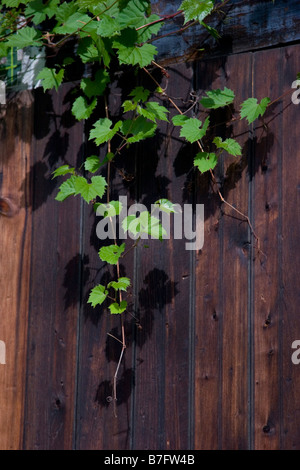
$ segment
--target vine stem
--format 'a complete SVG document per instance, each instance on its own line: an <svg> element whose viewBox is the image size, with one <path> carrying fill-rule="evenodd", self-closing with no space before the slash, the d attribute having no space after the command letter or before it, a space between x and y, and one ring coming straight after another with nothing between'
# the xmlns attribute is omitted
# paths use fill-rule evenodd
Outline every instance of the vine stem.
<svg viewBox="0 0 300 470"><path fill-rule="evenodd" d="M251 231L257 242L258 251L261 252L260 247L259 238L254 230L254 229L248 216L235 207L226 200L221 193L220 189L218 188L216 180L213 172L211 168L210 171L210 175L211 173L212 180L215 184L217 188L217 193L221 201L226 205L245 219ZM165 96L178 112L178 113L182 115L184 114L172 99L164 92L163 91L162 95ZM148 70L144 67L143 69L150 77L155 83L156 85L160 87L159 83L156 80ZM198 141L197 139L197 144L202 153L203 152L204 152L203 146L199 139Z"/></svg>
<svg viewBox="0 0 300 470"><path fill-rule="evenodd" d="M117 403L117 381L119 370L122 360L124 352L126 348L126 343L124 321L124 317L123 313L120 314L121 322L121 332L122 340L120 340L109 333L107 334L112 337L122 344L122 347L118 362L117 367L114 374L113 383L113 401L114 415L117 419L117 409L116 411ZM111 167L111 162L109 159L107 170L107 204L111 203L110 202L110 189ZM109 119L109 114L107 97L108 96L104 95L104 99L105 113L107 118ZM114 241L114 244L117 245L116 233L115 232L112 217L109 217L112 229ZM117 268L117 276L119 280L120 274L120 270L119 259L116 266ZM108 144L108 153L112 152L111 151L111 142L109 139ZM119 289L119 298L120 304L122 301L122 293Z"/></svg>

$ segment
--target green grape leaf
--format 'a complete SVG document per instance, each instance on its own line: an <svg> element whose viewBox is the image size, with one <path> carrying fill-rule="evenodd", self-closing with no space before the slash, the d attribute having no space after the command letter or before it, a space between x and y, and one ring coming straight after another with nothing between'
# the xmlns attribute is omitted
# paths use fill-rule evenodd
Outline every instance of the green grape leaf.
<svg viewBox="0 0 300 470"><path fill-rule="evenodd" d="M86 101L84 97L80 96L74 102L72 108L72 113L76 118L79 121L83 119L88 119L97 105L97 98L95 97L93 101L89 104Z"/></svg>
<svg viewBox="0 0 300 470"><path fill-rule="evenodd" d="M200 152L195 156L194 161L194 166L198 167L199 171L203 173L215 167L217 163L217 158L215 153Z"/></svg>
<svg viewBox="0 0 300 470"><path fill-rule="evenodd" d="M214 6L213 1L209 0L185 0L180 4L179 10L183 10L184 13L185 23L196 19L199 21L201 21L212 12Z"/></svg>
<svg viewBox="0 0 300 470"><path fill-rule="evenodd" d="M63 182L59 188L59 192L55 198L55 200L59 201L63 201L68 197L76 194L75 183L75 182L77 178L74 174L71 177L64 182Z"/></svg>
<svg viewBox="0 0 300 470"><path fill-rule="evenodd" d="M116 302L112 303L108 308L110 309L111 314L120 314L124 312L126 310L127 306L127 302L124 300L120 302L120 304Z"/></svg>
<svg viewBox="0 0 300 470"><path fill-rule="evenodd" d="M150 215L148 211L142 211L138 217L134 215L130 215L123 219L122 226L125 233L128 231L135 237L140 236L143 234L147 234L154 238L161 240L167 233L165 229L162 226L159 219Z"/></svg>
<svg viewBox="0 0 300 470"><path fill-rule="evenodd" d="M189 118L183 122L180 133L180 136L185 138L185 139L191 143L193 143L203 138L206 133L207 129L209 125L209 118L206 118L202 128L201 129L202 122L196 118Z"/></svg>
<svg viewBox="0 0 300 470"><path fill-rule="evenodd" d="M125 277L122 277L118 278L118 281L112 281L108 284L108 288L112 287L114 289L117 291L118 290L126 291L128 287L129 287L131 283L129 278Z"/></svg>
<svg viewBox="0 0 300 470"><path fill-rule="evenodd" d="M41 36L41 32L36 30L35 28L27 26L27 27L22 28L15 34L11 35L6 43L8 46L22 49L28 46L41 46L41 42L40 40Z"/></svg>
<svg viewBox="0 0 300 470"><path fill-rule="evenodd" d="M147 102L145 105L145 109L140 106L138 108L138 113L150 120L154 122L158 120L164 121L168 121L166 114L170 112L163 106L159 105L159 103L155 102Z"/></svg>
<svg viewBox="0 0 300 470"><path fill-rule="evenodd" d="M221 148L225 150L230 154L234 156L238 156L242 155L242 150L240 144L235 140L231 138L225 139L223 142L221 137L214 137L213 142L218 147L216 148Z"/></svg>
<svg viewBox="0 0 300 470"><path fill-rule="evenodd" d="M208 25L202 21L200 21L200 23L211 35L213 37L216 39L220 39L221 37L221 36L218 31L214 28Z"/></svg>
<svg viewBox="0 0 300 470"><path fill-rule="evenodd" d="M150 44L144 44L141 46L133 46L129 47L120 45L117 52L120 65L121 64L134 65L138 65L142 68L145 67L151 63L157 53L156 47Z"/></svg>
<svg viewBox="0 0 300 470"><path fill-rule="evenodd" d="M83 63L93 62L94 61L98 60L99 56L99 52L92 38L89 37L85 37L80 39L78 46L77 52Z"/></svg>
<svg viewBox="0 0 300 470"><path fill-rule="evenodd" d="M79 29L83 28L86 23L90 20L89 16L83 13L76 11L64 20L62 25L60 25L56 26L53 30L56 34L71 34L75 32Z"/></svg>
<svg viewBox="0 0 300 470"><path fill-rule="evenodd" d="M13 8L18 7L22 2L23 4L23 0L2 0L1 4L8 6L6 7Z"/></svg>
<svg viewBox="0 0 300 470"><path fill-rule="evenodd" d="M202 98L200 102L205 108L212 109L216 109L230 104L234 101L235 95L233 91L225 87L224 90L218 89L205 92L207 96Z"/></svg>
<svg viewBox="0 0 300 470"><path fill-rule="evenodd" d="M100 176L92 176L90 184L83 176L78 176L74 182L74 186L76 194L80 194L87 203L94 199L98 196L101 198L104 194L106 189L107 184L104 177Z"/></svg>
<svg viewBox="0 0 300 470"><path fill-rule="evenodd" d="M143 22L145 18L145 12L149 5L149 1L145 0L130 0L124 4L124 8L122 8L118 16L118 21L122 29L129 27L135 28L140 26Z"/></svg>
<svg viewBox="0 0 300 470"><path fill-rule="evenodd" d="M32 0L27 6L24 12L26 17L33 17L32 20L35 25L37 25L44 21L46 17L51 18L55 15L57 11L57 7L59 3L59 0L51 0L44 5L43 0Z"/></svg>
<svg viewBox="0 0 300 470"><path fill-rule="evenodd" d="M115 265L117 264L120 257L124 251L125 249L125 244L124 242L121 246L115 245L111 245L103 247L99 250L99 256L101 260L110 264L114 264Z"/></svg>
<svg viewBox="0 0 300 470"><path fill-rule="evenodd" d="M42 86L44 90L55 88L57 90L61 83L62 83L64 75L64 69L60 69L56 74L56 70L52 68L44 67L39 73L37 76L37 80L42 80Z"/></svg>
<svg viewBox="0 0 300 470"><path fill-rule="evenodd" d="M241 113L240 111L241 118L246 118L249 124L256 120L260 115L263 116L265 112L267 107L271 100L267 97L264 97L259 104L258 101L256 98L249 98L242 103L241 106Z"/></svg>
<svg viewBox="0 0 300 470"><path fill-rule="evenodd" d="M116 19L111 17L111 16L105 14L103 15L102 15L97 28L97 34L98 34L103 37L111 37L117 34L119 34L121 27L119 23Z"/></svg>
<svg viewBox="0 0 300 470"><path fill-rule="evenodd" d="M181 126L187 121L190 119L188 116L181 114L180 114L172 117L172 121L174 126Z"/></svg>
<svg viewBox="0 0 300 470"><path fill-rule="evenodd" d="M157 127L155 123L149 121L142 116L140 116L134 120L127 120L123 121L122 125L121 130L124 136L131 135L133 136L127 138L128 143L134 143L147 138L153 136Z"/></svg>
<svg viewBox="0 0 300 470"><path fill-rule="evenodd" d="M75 2L68 2L70 3L64 2L58 6L59 7L56 12L56 17L57 21L63 24L64 23L68 20L68 18L72 16L76 11L77 13L77 6L78 0L75 4Z"/></svg>
<svg viewBox="0 0 300 470"><path fill-rule="evenodd" d="M155 206L159 207L160 209L161 210L167 213L176 213L175 204L174 204L170 201L168 199L162 198L164 199L159 199L159 200L155 202Z"/></svg>
<svg viewBox="0 0 300 470"><path fill-rule="evenodd" d="M113 2L112 0L106 1L108 0L76 0L76 4L78 8L80 11L84 11L88 10L93 12L94 14L98 14L104 10L109 4Z"/></svg>
<svg viewBox="0 0 300 470"><path fill-rule="evenodd" d="M127 112L135 110L137 107L137 103L133 103L135 102L129 100L125 100L122 105L123 109L124 109L124 113Z"/></svg>
<svg viewBox="0 0 300 470"><path fill-rule="evenodd" d="M133 102L135 103L148 101L147 100L150 94L150 92L149 90L142 87L143 86L137 86L139 87L135 87L129 94L129 96L133 97Z"/></svg>
<svg viewBox="0 0 300 470"><path fill-rule="evenodd" d="M117 133L120 128L123 122L119 121L115 124L113 128L111 128L112 124L111 120L107 118L101 118L95 123L94 124L94 128L90 132L89 138L90 140L94 139L96 143L96 145L99 145L112 139L113 136Z"/></svg>
<svg viewBox="0 0 300 470"><path fill-rule="evenodd" d="M87 97L89 98L102 95L106 87L106 86L109 82L109 75L107 71L102 69L101 69L96 72L94 81L89 78L82 78L80 86L81 88Z"/></svg>
<svg viewBox="0 0 300 470"><path fill-rule="evenodd" d="M63 165L58 168L52 173L53 175L52 179L56 178L56 177L65 175L70 173L74 175L75 174L75 170L74 168L70 168L69 165Z"/></svg>
<svg viewBox="0 0 300 470"><path fill-rule="evenodd" d="M101 215L104 217L113 217L120 214L122 210L122 204L120 201L114 200L107 203L105 204L101 203L97 203L93 206L97 211L97 215Z"/></svg>
<svg viewBox="0 0 300 470"><path fill-rule="evenodd" d="M95 307L97 305L101 305L105 300L108 294L108 292L104 286L100 284L99 284L92 289L89 295L88 302L92 304L92 307Z"/></svg>
<svg viewBox="0 0 300 470"><path fill-rule="evenodd" d="M98 156L91 156L87 158L84 163L85 170L91 172L91 173L95 173L101 166L101 164L100 160Z"/></svg>

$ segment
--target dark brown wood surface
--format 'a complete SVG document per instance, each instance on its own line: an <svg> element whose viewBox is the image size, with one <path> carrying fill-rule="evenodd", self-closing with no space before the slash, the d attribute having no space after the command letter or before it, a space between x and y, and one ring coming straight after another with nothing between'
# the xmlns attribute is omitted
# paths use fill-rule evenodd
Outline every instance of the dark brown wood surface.
<svg viewBox="0 0 300 470"><path fill-rule="evenodd" d="M2 214L0 255L1 307L0 338L7 346L6 364L0 364L0 449L192 450L197 449L300 449L299 393L300 366L292 363L292 341L300 339L299 304L299 178L297 121L300 107L291 102L292 84L300 69L299 44L265 51L237 54L170 66L167 91L176 104L188 111L192 103L192 91L199 96L208 88L227 87L236 91L235 112L243 100L250 96L260 99L268 95L272 102L263 120L258 119L249 127L245 121L224 124L229 112L211 112L212 136L217 133L225 138L232 132L242 146L242 157L222 156L215 172L215 180L191 170L197 147L185 145L179 137L179 130L169 122L160 127L157 136L117 160L112 167L111 199L127 195L129 205L137 201L149 208L161 196L180 204L204 204L204 246L198 251L185 250L186 239L152 240L144 240L121 261L120 271L133 280L129 295L129 311L125 318L126 348L118 375L116 413L114 417L113 380L120 354L121 325L119 316L109 314L106 308L93 308L86 303L90 289L99 282L106 282L116 273L99 260L98 251L109 240L99 240L96 235L97 217L90 206L73 197L62 203L54 201L60 181L52 179L51 172L63 162L79 167L85 157L97 151L88 140L88 124L76 123L71 114L72 86L66 83L59 92L43 94L41 90L23 93L9 102L1 124L1 201L13 200L11 217ZM117 119L121 84L117 83L113 89L109 108L113 119ZM193 107L187 112L202 119L206 116ZM173 115L175 109L165 99L163 103ZM254 232L245 219L234 207L248 216ZM218 188L229 204L221 203ZM126 239L126 247L130 249L134 240Z"/></svg>

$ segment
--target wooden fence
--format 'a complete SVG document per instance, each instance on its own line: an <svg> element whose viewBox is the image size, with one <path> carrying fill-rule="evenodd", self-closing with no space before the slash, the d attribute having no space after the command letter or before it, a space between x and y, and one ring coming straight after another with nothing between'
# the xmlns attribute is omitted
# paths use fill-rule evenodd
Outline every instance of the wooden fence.
<svg viewBox="0 0 300 470"><path fill-rule="evenodd" d="M167 197L177 204L205 204L204 244L202 250L186 250L187 239L149 240L146 248L140 245L122 260L121 272L134 280L129 297L130 311L125 321L127 345L118 378L117 418L113 412L112 382L120 352L120 344L109 335L120 336L119 318L100 308L94 309L86 303L89 290L99 282L106 282L112 275L97 255L102 242L96 236L97 216L75 196L60 204L55 199L59 182L50 175L63 162L79 167L85 157L96 151L88 140L88 125L76 122L71 114L72 84L65 84L59 92L25 91L10 97L7 106L2 108L0 151L0 316L0 449L132 449L169 450L208 449L300 449L300 366L292 362L292 343L300 338L299 304L300 236L299 188L300 176L298 123L300 107L291 102L291 87L300 69L300 45L293 44L264 50L215 56L201 60L169 65L168 93L188 110L192 94L200 95L205 89L227 87L236 91L236 106L251 95L260 99L268 95L274 103L269 107L264 122L258 120L249 128L245 122L233 123L229 129L219 123L219 130L223 135L232 130L243 148L242 158L223 156L216 170L216 181L227 202L248 216L258 241L246 220L228 205L222 203L210 178L192 170L195 149L185 145L170 122L161 127L156 138L135 149L134 153L116 161L113 171L112 196L122 194L128 198L128 205L137 200L148 207L160 197ZM110 100L111 114L117 116L121 89L116 81Z"/></svg>

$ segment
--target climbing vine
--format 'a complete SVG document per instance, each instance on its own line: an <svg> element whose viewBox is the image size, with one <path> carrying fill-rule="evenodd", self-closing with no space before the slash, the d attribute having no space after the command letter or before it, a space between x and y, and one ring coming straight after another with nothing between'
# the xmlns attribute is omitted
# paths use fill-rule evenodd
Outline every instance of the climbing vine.
<svg viewBox="0 0 300 470"><path fill-rule="evenodd" d="M60 203L70 196L79 196L101 216L110 234L111 244L101 247L99 251L100 260L116 267L117 278L105 284L99 284L93 287L87 301L95 308L102 308L104 301L108 301L109 313L121 317L122 349L114 378L113 399L117 401L116 386L118 372L126 346L124 327L124 316L127 312L126 294L132 280L120 275L120 261L130 250L125 251L125 243L120 243L116 234L114 220L122 212L122 202L110 198L110 169L115 159L126 149L128 153L136 143L153 138L161 122L166 121L179 128L181 140L198 146L193 161L195 171L202 173L209 172L214 182L214 170L221 154L228 154L237 158L242 155L242 147L233 137L224 139L220 136L215 136L206 144L211 125L208 111L225 108L238 110L234 120L246 120L249 125L264 114L271 101L267 96L260 100L252 96L241 103L235 103L235 91L227 88L207 90L197 101L197 106L208 115L203 122L197 117L191 117L187 111L183 112L156 80L153 73L153 68L168 76L168 70L155 61L158 51L154 41L165 36L162 26L176 17L182 18L180 29L171 34L181 34L189 28L199 25L217 40L221 40L217 30L208 24L211 17L217 14L222 20L223 8L228 0L221 2L209 0L184 0L177 11L163 17L151 12L151 0L33 0L25 3L18 0L5 0L1 2L0 29L0 56L6 58L11 50L25 50L33 47L45 51L47 57L57 56L57 61L48 61L36 77L45 91L59 88L65 81L71 81L74 62L80 63L82 72L72 106L72 113L78 121L87 120L92 122L88 139L103 149L106 155L102 158L97 155L86 155L82 166L78 169L65 164L54 170L53 178L64 178L55 199ZM139 76L139 83L134 85L121 105L121 117L114 121L110 114L108 103L109 86L115 69L131 68L136 74L140 71L153 82L154 91L147 88ZM166 232L155 212L143 211L139 214L129 215L122 220L122 228L125 234L130 233L134 248L145 235L162 240ZM153 202L154 207L169 214L176 212L176 205L167 199L161 198ZM175 111L175 115L169 120L169 111L162 103L167 100ZM96 114L103 105L102 118L94 118ZM237 209L230 206L246 218L251 229L249 218ZM228 204L218 188L218 193L223 203ZM65 47L66 54L56 54ZM70 54L70 41L73 46Z"/></svg>

